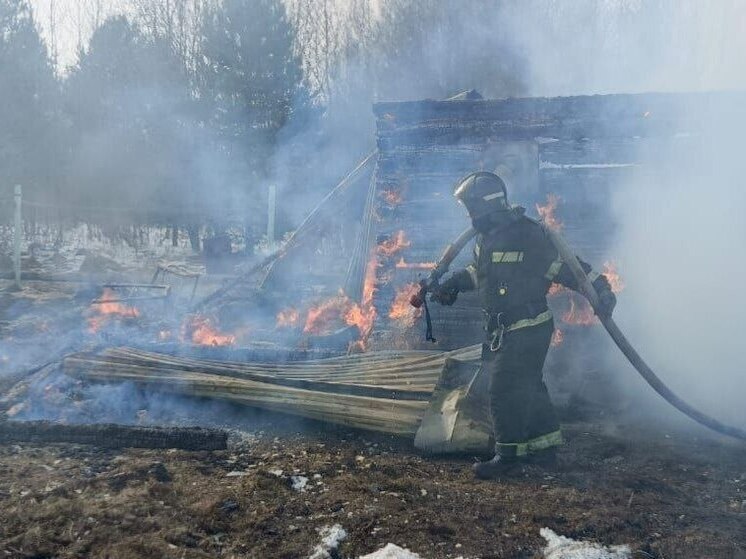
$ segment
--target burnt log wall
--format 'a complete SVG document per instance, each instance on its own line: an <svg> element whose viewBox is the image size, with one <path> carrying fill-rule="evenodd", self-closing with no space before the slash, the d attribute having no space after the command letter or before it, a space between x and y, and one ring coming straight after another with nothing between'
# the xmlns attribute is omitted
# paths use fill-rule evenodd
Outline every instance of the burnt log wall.
<svg viewBox="0 0 746 559"><path fill-rule="evenodd" d="M380 153L375 175L377 238L386 239L403 229L410 244L393 258L380 261L378 289L375 300L378 316L372 339L373 347L406 342L409 347L433 347L422 342L424 326L422 319L412 326L387 318L397 290L427 274L426 270L395 267L401 257L408 264L435 262L448 244L470 224L464 211L450 196L455 182L465 174L480 169L480 159L486 148L510 144L534 146L537 184L509 193L512 202L526 206L529 215L536 216L535 204L544 202L551 192L561 199L557 213L564 225L563 232L581 256L599 268L610 255L616 227L610 207L614 192L644 170L643 160L674 139L694 135L705 124L701 119L715 107L721 112L746 110L743 93L701 94L647 94L489 100L390 102L374 104L377 127L377 142ZM432 307L438 349L450 349L471 344L482 339L481 315L473 296L464 296L453 308ZM469 246L452 268L464 267L472 254Z"/></svg>

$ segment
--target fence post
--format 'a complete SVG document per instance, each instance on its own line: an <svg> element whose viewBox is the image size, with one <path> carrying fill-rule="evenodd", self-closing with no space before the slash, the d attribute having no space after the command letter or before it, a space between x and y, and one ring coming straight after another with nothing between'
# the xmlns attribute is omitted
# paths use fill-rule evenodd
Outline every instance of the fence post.
<svg viewBox="0 0 746 559"><path fill-rule="evenodd" d="M276 243L275 232L276 206L276 185L273 184L269 185L268 202L267 236L269 252L274 252Z"/></svg>
<svg viewBox="0 0 746 559"><path fill-rule="evenodd" d="M21 258L22 212L22 185L16 184L14 191L15 206L14 225L14 264L15 284L17 288L21 289Z"/></svg>

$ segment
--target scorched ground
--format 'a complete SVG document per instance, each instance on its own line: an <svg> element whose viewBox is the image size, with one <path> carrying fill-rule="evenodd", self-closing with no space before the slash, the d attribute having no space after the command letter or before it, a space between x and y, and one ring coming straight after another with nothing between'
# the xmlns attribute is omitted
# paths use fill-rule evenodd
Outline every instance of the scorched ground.
<svg viewBox="0 0 746 559"><path fill-rule="evenodd" d="M746 557L746 452L731 441L650 425L647 417L630 424L617 417L591 421L565 417L567 441L556 470L529 465L511 478L492 483L474 481L469 457L434 460L417 454L408 443L389 437L341 430L269 415L249 418L257 429L234 434L229 451L203 452L135 450L113 451L64 444L41 447L21 445L0 446L0 551L7 557L168 557L307 558L320 540L319 529L339 523L349 534L339 547L339 557L356 557L392 542L429 558L464 557L539 557L544 544L538 533L543 526L574 538L612 544L630 544L636 557Z"/></svg>

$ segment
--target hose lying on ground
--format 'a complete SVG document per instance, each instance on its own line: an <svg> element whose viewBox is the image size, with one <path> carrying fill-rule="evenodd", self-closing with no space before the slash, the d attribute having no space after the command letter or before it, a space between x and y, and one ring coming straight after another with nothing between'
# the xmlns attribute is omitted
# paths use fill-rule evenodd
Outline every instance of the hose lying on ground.
<svg viewBox="0 0 746 559"><path fill-rule="evenodd" d="M597 313L601 322L615 343L643 378L660 396L677 409L695 421L719 433L746 441L746 431L723 423L693 407L678 396L671 390L664 383L646 363L630 343L611 317L605 317ZM567 263L580 288L581 293L587 298L594 310L598 308L599 300L598 295L590 280L583 270L574 253L560 235L545 226L544 229L559 253L562 260Z"/></svg>

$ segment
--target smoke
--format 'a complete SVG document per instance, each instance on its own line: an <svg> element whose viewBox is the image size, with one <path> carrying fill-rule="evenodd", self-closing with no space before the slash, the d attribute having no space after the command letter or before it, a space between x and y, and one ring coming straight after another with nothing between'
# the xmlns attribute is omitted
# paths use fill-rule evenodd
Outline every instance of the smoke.
<svg viewBox="0 0 746 559"><path fill-rule="evenodd" d="M674 129L695 117L700 127L681 137L637 142L639 165L631 178L614 185L610 209L617 235L608 255L618 260L627 289L619 295L617 320L653 368L681 396L719 418L741 426L746 425L743 341L745 333L743 288L743 248L746 237L744 167L741 146L745 120L742 114L723 114L716 101L703 101L679 113ZM512 36L515 49L529 61L527 87L530 95L557 95L662 91L708 91L746 88L746 37L741 30L746 17L746 5L736 1L613 0L565 2L509 2L504 7L502 28ZM632 396L636 413L648 406L656 410L668 409L619 357L615 349L609 359Z"/></svg>
<svg viewBox="0 0 746 559"><path fill-rule="evenodd" d="M746 331L742 280L746 265L741 257L746 239L746 222L743 217L746 192L743 187L744 167L740 144L741 131L746 123L742 115L736 115L727 123L713 114L708 129L695 137L678 139L670 149L648 154L634 181L616 193L613 207L621 228L614 253L619 255L629 288L620 297L619 320L633 336L634 342L672 388L694 404L721 418L738 425L746 424L743 402L746 385L743 369L744 364L743 343Z"/></svg>
<svg viewBox="0 0 746 559"><path fill-rule="evenodd" d="M494 23L494 29L509 34L513 47L528 63L528 94L549 96L606 93L629 93L649 91L687 91L743 88L746 83L742 54L746 46L746 36L742 33L745 8L739 0L720 0L705 3L694 0L580 0L569 2L558 0L530 0L506 2Z"/></svg>

